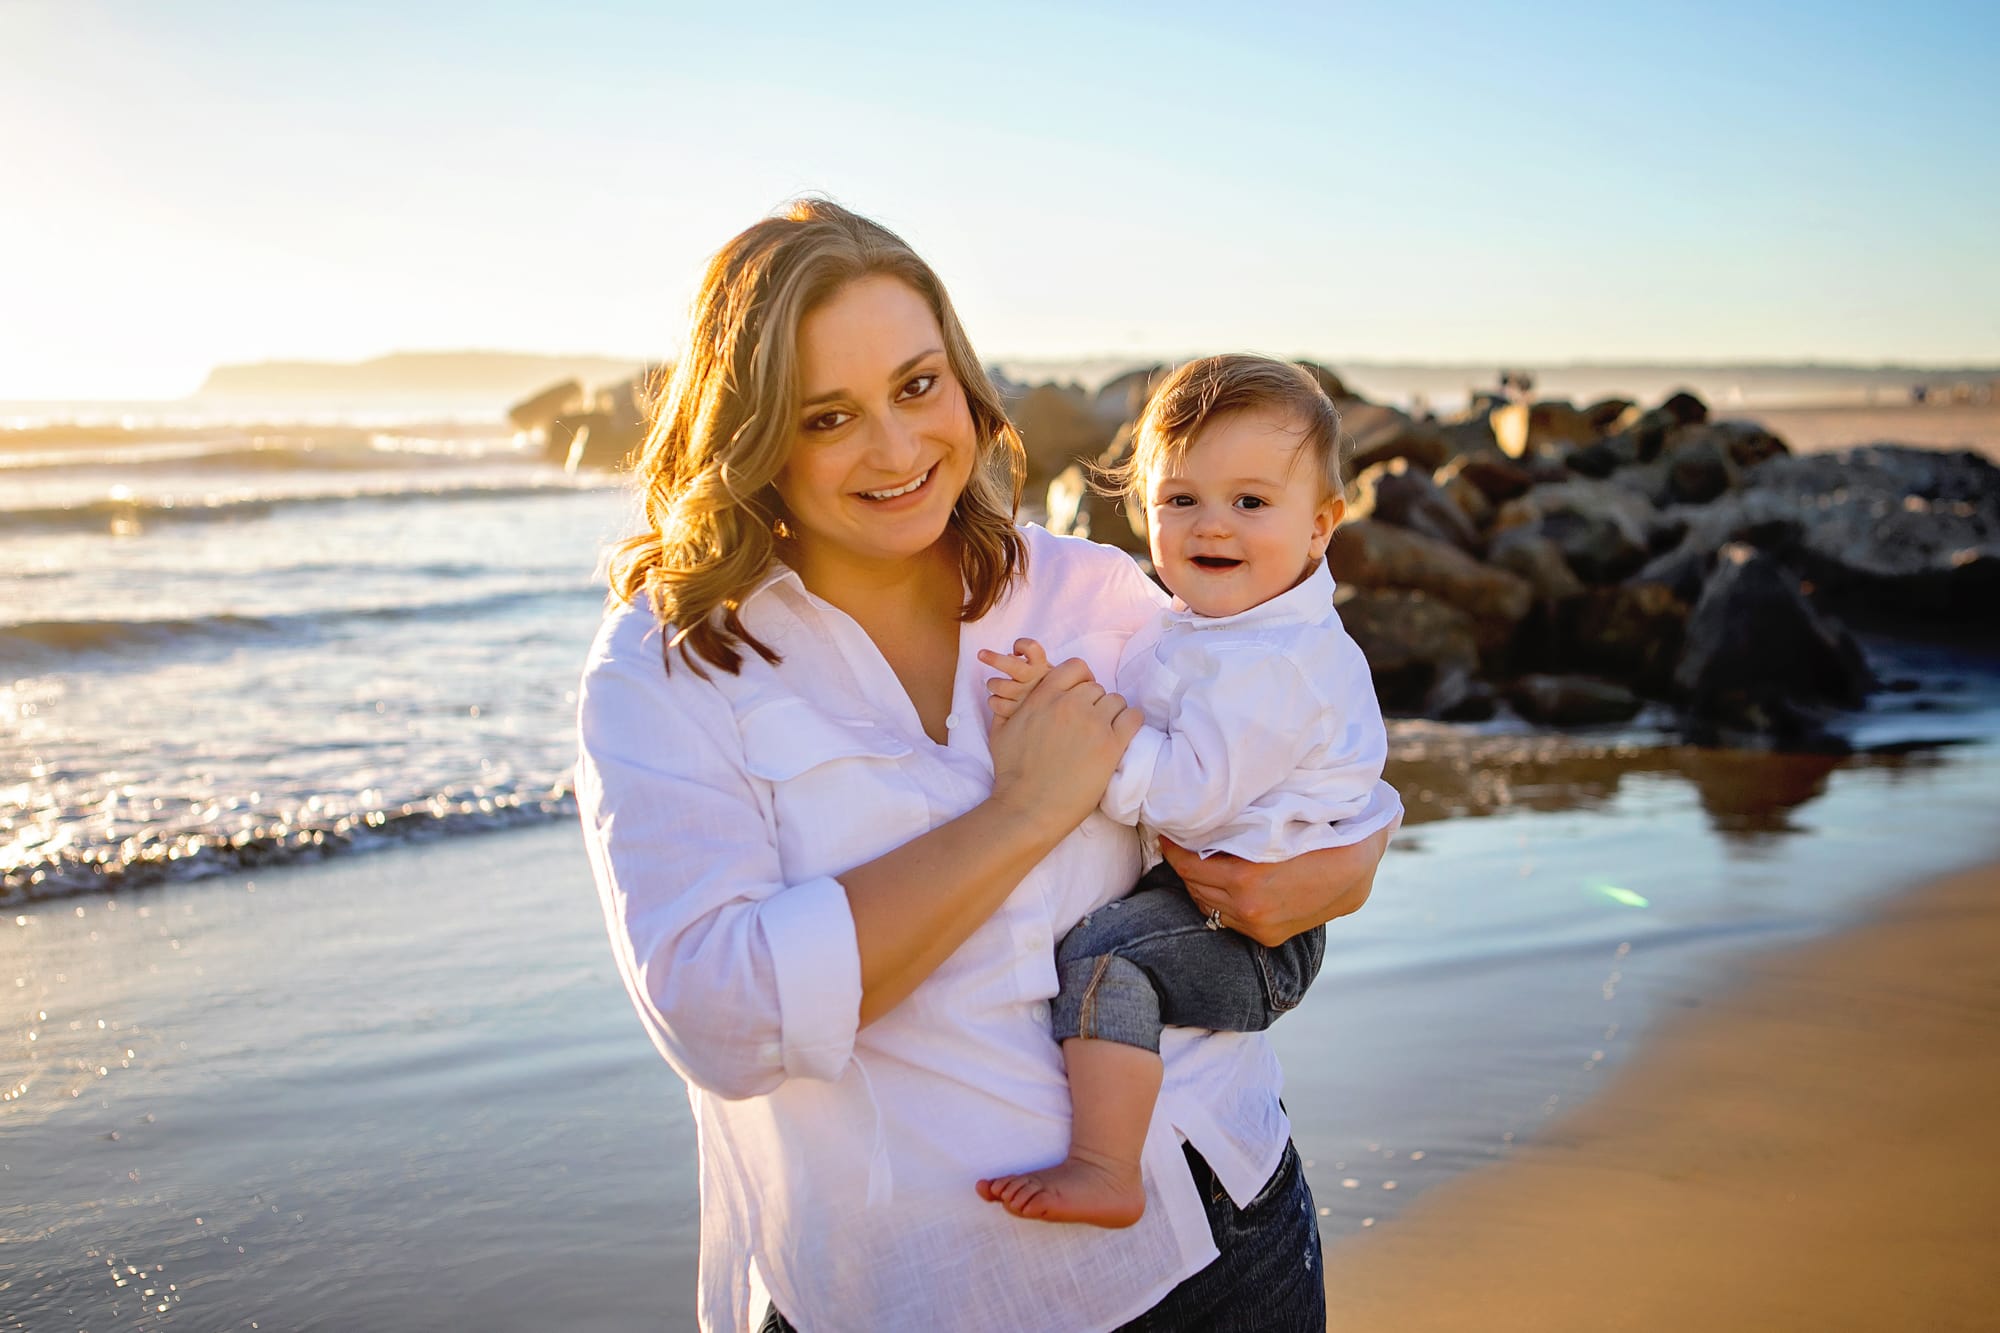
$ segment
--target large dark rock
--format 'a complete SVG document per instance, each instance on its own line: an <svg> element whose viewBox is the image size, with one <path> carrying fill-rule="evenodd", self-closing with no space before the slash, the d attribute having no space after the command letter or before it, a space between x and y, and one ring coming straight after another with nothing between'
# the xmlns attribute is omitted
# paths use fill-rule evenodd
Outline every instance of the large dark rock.
<svg viewBox="0 0 2000 1333"><path fill-rule="evenodd" d="M1368 468L1355 479L1347 513L1354 519L1377 519L1448 543L1471 555L1479 555L1482 544L1478 530L1455 503L1441 491L1426 472L1411 467L1409 460L1400 458Z"/></svg>
<svg viewBox="0 0 2000 1333"><path fill-rule="evenodd" d="M1020 434L1027 457L1027 480L1030 485L1043 484L1074 462L1093 459L1107 447L1124 418L1122 409L1107 405L1101 411L1096 398L1075 385L1043 384L1025 388L1006 386L1002 391L1007 413Z"/></svg>
<svg viewBox="0 0 2000 1333"><path fill-rule="evenodd" d="M1372 466L1402 457L1428 472L1442 465L1452 453L1437 423L1428 421L1417 421L1397 409L1373 403L1351 401L1340 405L1342 431L1348 443L1343 462L1347 475L1355 475Z"/></svg>
<svg viewBox="0 0 2000 1333"><path fill-rule="evenodd" d="M1674 685L1699 736L1716 727L1754 732L1784 742L1812 744L1821 739L1830 711L1859 707L1874 682L1856 643L1841 625L1816 610L1801 590L1799 577L1771 556L1744 544L1732 544L1718 554L1717 565L1688 621L1685 647L1674 673Z"/></svg>
<svg viewBox="0 0 2000 1333"><path fill-rule="evenodd" d="M1310 360L1300 360L1296 364L1307 372L1326 395L1337 404L1355 397L1335 372L1321 364Z"/></svg>
<svg viewBox="0 0 2000 1333"><path fill-rule="evenodd" d="M1710 432L1701 432L1674 439L1665 455L1668 489L1672 498L1679 503L1703 504L1717 498L1733 487L1739 476L1737 466L1719 441Z"/></svg>
<svg viewBox="0 0 2000 1333"><path fill-rule="evenodd" d="M1466 613L1415 590L1342 587L1335 600L1344 626L1366 655L1383 709L1402 714L1449 711L1463 703L1473 691L1471 679L1480 659L1473 621Z"/></svg>
<svg viewBox="0 0 2000 1333"><path fill-rule="evenodd" d="M1557 661L1568 667L1578 667L1626 681L1649 693L1668 694L1684 640L1690 605L1663 584L1634 584L1587 589L1584 595L1563 605L1559 619Z"/></svg>
<svg viewBox="0 0 2000 1333"><path fill-rule="evenodd" d="M1609 482L1575 478L1558 484L1541 486L1501 506L1494 523L1493 538L1514 527L1533 527L1555 542L1576 574L1587 583L1612 583L1639 569L1651 552L1661 521L1643 497Z"/></svg>
<svg viewBox="0 0 2000 1333"><path fill-rule="evenodd" d="M1502 458L1474 454L1453 459L1437 471L1434 478L1441 486L1459 478L1476 487L1496 506L1525 494L1534 484L1531 474L1517 464Z"/></svg>
<svg viewBox="0 0 2000 1333"><path fill-rule="evenodd" d="M1540 600L1547 602L1563 601L1582 595L1584 586L1566 561L1560 547L1533 525L1506 530L1495 539L1488 551L1488 563L1527 580Z"/></svg>
<svg viewBox="0 0 2000 1333"><path fill-rule="evenodd" d="M1975 453L1880 445L1832 453L1773 457L1746 470L1741 488L1706 506L1686 511L1690 542L1707 553L1744 537L1778 552L1814 585L1816 599L1883 621L1991 622L2000 598L2000 469Z"/></svg>
<svg viewBox="0 0 2000 1333"><path fill-rule="evenodd" d="M1517 679L1507 693L1517 712L1529 721L1556 726L1591 725L1626 721L1637 715L1642 700L1628 688L1615 683L1576 675L1530 674Z"/></svg>
<svg viewBox="0 0 2000 1333"><path fill-rule="evenodd" d="M1115 419L1122 422L1135 420L1142 412L1159 381L1164 378L1167 368L1159 364L1127 371L1106 382L1094 396L1095 414L1101 419Z"/></svg>
<svg viewBox="0 0 2000 1333"><path fill-rule="evenodd" d="M558 418L582 409L585 397L583 385L576 379L565 379L513 405L508 411L509 419L516 429L525 432L543 431Z"/></svg>
<svg viewBox="0 0 2000 1333"><path fill-rule="evenodd" d="M1337 583L1373 589L1403 589L1421 592L1464 613L1471 621L1479 648L1496 655L1505 648L1515 629L1534 604L1534 592L1525 580L1512 573L1483 564L1448 543L1379 521L1364 519L1345 524L1335 533L1326 561Z"/></svg>

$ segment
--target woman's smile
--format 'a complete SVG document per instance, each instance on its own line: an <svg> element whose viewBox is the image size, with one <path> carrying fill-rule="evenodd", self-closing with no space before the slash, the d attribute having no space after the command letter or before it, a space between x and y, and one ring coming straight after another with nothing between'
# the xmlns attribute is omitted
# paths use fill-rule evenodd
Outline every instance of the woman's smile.
<svg viewBox="0 0 2000 1333"><path fill-rule="evenodd" d="M878 490L858 492L864 499L877 504L883 504L910 497L925 489L937 472L937 466L934 462L928 469L912 480L899 486Z"/></svg>

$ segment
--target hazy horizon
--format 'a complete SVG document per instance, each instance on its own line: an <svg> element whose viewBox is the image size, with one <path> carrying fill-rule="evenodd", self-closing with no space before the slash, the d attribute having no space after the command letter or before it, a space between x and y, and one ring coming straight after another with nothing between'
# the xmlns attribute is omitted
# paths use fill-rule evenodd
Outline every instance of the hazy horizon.
<svg viewBox="0 0 2000 1333"><path fill-rule="evenodd" d="M220 364L369 359L385 348L614 347L670 350L701 264L732 233L798 193L825 192L896 227L937 267L980 349L992 360L1165 360L1193 348L1238 347L1361 365L1894 364L1949 368L2000 363L2000 160L1988 138L2000 115L2000 13L1938 1L1896 11L1778 1L1633 12L1542 3L1508 8L1357 5L1330 12L1248 3L1226 17L1186 3L829 14L784 0L752 20L696 7L597 0L554 15L518 4L248 6L226 0L13 0L0 6L0 148L19 207L0 211L0 253L19 258L0 281L0 400L170 400Z"/></svg>

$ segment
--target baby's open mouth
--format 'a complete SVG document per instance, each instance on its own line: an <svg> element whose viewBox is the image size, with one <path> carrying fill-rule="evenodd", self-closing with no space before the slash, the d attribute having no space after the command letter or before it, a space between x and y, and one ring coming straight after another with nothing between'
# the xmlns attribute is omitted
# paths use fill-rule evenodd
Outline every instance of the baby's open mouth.
<svg viewBox="0 0 2000 1333"><path fill-rule="evenodd" d="M1225 571L1234 569L1242 564L1242 560L1216 556L1195 556L1189 562L1202 569L1214 571Z"/></svg>

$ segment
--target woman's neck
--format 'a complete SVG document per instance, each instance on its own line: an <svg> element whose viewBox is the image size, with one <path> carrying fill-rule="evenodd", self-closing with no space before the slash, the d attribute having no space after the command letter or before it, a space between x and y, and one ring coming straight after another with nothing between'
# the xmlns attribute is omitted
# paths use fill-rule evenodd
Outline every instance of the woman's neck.
<svg viewBox="0 0 2000 1333"><path fill-rule="evenodd" d="M918 556L896 561L859 561L844 559L837 553L826 555L801 546L784 553L809 592L842 610L864 626L914 617L931 617L943 606L954 620L964 595L955 534L948 532Z"/></svg>

